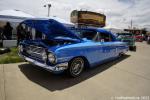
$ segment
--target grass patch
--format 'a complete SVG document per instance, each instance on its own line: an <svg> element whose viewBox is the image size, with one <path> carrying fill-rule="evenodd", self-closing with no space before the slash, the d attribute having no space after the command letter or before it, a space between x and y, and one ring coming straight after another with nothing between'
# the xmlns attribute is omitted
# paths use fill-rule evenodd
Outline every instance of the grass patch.
<svg viewBox="0 0 150 100"><path fill-rule="evenodd" d="M4 54L0 55L0 64L4 64L13 63L24 62L24 60L19 57L18 54L18 48L16 47L12 48L11 47L11 52Z"/></svg>

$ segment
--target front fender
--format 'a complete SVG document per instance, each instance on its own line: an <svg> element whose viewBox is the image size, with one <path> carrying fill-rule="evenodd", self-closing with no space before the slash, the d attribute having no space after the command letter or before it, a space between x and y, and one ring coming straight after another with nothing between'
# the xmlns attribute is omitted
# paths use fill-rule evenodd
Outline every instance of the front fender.
<svg viewBox="0 0 150 100"><path fill-rule="evenodd" d="M76 57L82 56L86 58L86 56L84 52L82 51L84 50L80 50L77 48L72 48L68 49L62 49L55 52L57 59L57 63L68 62L72 59Z"/></svg>

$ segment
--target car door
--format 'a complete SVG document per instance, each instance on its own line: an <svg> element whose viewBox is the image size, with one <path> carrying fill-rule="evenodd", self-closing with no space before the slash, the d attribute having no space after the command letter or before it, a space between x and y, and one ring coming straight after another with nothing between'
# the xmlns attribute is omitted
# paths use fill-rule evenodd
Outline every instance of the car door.
<svg viewBox="0 0 150 100"><path fill-rule="evenodd" d="M100 42L102 45L102 51L104 59L105 60L113 58L116 54L116 48L117 48L115 43L116 42L112 41L112 39L111 35L103 32L100 32Z"/></svg>
<svg viewBox="0 0 150 100"><path fill-rule="evenodd" d="M92 45L90 46L89 44L90 48L89 50L91 51L88 51L88 55L91 56L89 58L92 63L95 64L95 65L104 60L103 56L104 57L105 57L104 53L101 52L103 52L102 49L102 47L103 49L102 44L99 43L99 33L97 31L93 30L84 30L84 33L82 33L82 37L83 35L85 37L86 35L86 39L91 40L92 40Z"/></svg>

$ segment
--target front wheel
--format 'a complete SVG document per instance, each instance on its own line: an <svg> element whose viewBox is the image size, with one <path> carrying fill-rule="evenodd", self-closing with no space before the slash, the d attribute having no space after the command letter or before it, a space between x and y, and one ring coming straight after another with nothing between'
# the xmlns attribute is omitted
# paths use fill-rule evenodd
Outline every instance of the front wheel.
<svg viewBox="0 0 150 100"><path fill-rule="evenodd" d="M84 60L82 58L78 57L79 58L75 58L72 60L71 61L69 65L68 72L71 77L75 77L79 76L82 72L84 68Z"/></svg>

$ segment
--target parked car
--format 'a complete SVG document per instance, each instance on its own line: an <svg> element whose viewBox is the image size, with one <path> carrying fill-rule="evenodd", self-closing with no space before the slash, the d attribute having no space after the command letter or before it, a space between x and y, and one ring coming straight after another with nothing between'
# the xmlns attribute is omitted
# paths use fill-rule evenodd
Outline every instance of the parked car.
<svg viewBox="0 0 150 100"><path fill-rule="evenodd" d="M135 40L134 35L131 33L117 33L117 40L124 42L126 42L129 47L129 50L134 51L136 51Z"/></svg>
<svg viewBox="0 0 150 100"><path fill-rule="evenodd" d="M107 31L103 29L94 28L76 29L75 28L69 29L61 24L55 20L51 19L47 20L34 19L30 20L27 20L21 23L29 27L32 27L46 35L46 39L26 40L22 41L19 46L19 55L24 59L29 62L38 66L46 69L54 73L58 73L66 71L68 72L70 76L75 77L80 75L85 67L94 67L95 65L103 63L117 58L121 55L126 53L128 51L128 47L126 43L117 41L115 36L110 32Z"/></svg>
<svg viewBox="0 0 150 100"><path fill-rule="evenodd" d="M135 38L137 42L143 42L143 38L144 38L141 34L137 34L136 36L135 34Z"/></svg>

